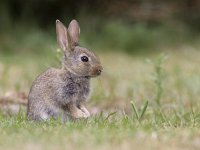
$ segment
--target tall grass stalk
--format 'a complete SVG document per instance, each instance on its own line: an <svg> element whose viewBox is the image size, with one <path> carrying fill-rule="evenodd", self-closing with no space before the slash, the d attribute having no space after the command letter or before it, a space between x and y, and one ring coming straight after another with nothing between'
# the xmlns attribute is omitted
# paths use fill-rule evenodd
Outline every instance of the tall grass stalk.
<svg viewBox="0 0 200 150"><path fill-rule="evenodd" d="M156 60L149 60L147 61L154 65L154 71L153 78L156 89L156 92L154 100L159 108L161 105L161 101L164 89L164 82L166 75L166 74L165 70L163 66L166 61L168 58L169 57L165 54L160 54Z"/></svg>

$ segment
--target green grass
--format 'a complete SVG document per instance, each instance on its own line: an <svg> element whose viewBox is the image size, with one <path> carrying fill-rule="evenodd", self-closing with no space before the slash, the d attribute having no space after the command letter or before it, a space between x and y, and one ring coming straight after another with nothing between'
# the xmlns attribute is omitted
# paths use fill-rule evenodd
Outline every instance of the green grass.
<svg viewBox="0 0 200 150"><path fill-rule="evenodd" d="M144 38L147 50L149 46L155 45L155 38L151 41L152 34L159 38L160 31L151 31L148 37L143 36L148 30L142 26L134 27L141 29L136 31L133 28L128 37L129 28L116 25L113 29L114 25L110 24L102 30L106 30L105 35L110 34L114 39L104 45L105 49L101 50L102 45L97 43L92 43L92 48L97 44L98 54L101 60L104 70L101 76L92 80L92 93L88 105L89 111L94 115L90 118L85 120L79 120L63 123L53 120L42 123L38 123L27 121L24 110L18 115L0 115L0 149L84 149L82 150L91 149L153 149L173 150L186 149L199 149L200 127L200 105L199 101L200 85L200 71L199 67L200 61L199 57L200 53L198 45L179 44L173 47L169 44L162 46L161 50L165 52L165 56L157 51L148 50L142 55L135 54L130 55L122 52L127 50L124 46L128 45L127 42L136 45L125 39L121 42L119 37L115 37L116 31L126 31L119 34L129 39L133 39L139 36L139 39ZM51 35L33 30L23 29L28 32L15 31L15 37L5 33L1 35L0 54L0 99L6 95L6 93L21 92L28 94L31 85L36 76L51 66L56 67L58 63L59 54L55 52L57 47L54 40ZM82 40L83 44L89 45L91 39L87 39L87 34ZM120 51L111 46L115 40ZM92 40L102 39L102 42L108 40L109 36L105 40L98 36ZM135 47L129 46L136 50L139 47L142 42ZM11 97L11 101L18 98ZM20 34L22 38L17 38ZM148 39L150 44L148 46Z"/></svg>
<svg viewBox="0 0 200 150"><path fill-rule="evenodd" d="M200 124L199 119L192 118L193 114L186 114L189 116L180 118L175 115L171 116L165 120L158 116L156 119L150 114L140 123L133 117L117 116L120 114L116 114L108 119L103 115L99 115L86 120L81 120L73 122L61 123L58 121L50 121L43 123L36 123L27 121L25 117L21 116L17 117L5 117L1 116L0 133L1 131L0 139L1 149L13 149L13 147L19 149L67 149L71 148L76 149L113 149L111 148L120 149L122 148L131 149L135 148L138 149L199 149L199 126Z"/></svg>
<svg viewBox="0 0 200 150"><path fill-rule="evenodd" d="M189 51L185 48L181 52L167 51L168 59L160 66L164 73L165 77L160 79L159 73L156 73L155 68L160 63L148 63L146 60L147 56L153 62L157 62L161 57L157 54L142 56L132 56L121 53L99 53L99 55L104 67L104 72L101 77L92 80L92 87L93 91L88 106L94 116L87 120L78 120L74 122L68 122L63 124L58 121L51 121L43 123L36 123L27 121L25 115L13 116L0 115L0 141L1 149L13 149L13 147L20 149L64 149L68 148L91 149L122 149L120 148L130 149L199 149L200 145L198 141L199 139L200 120L199 103L200 81L199 58L200 52L196 50ZM0 66L0 90L2 97L6 91L16 91L28 93L31 84L35 77L49 66L56 66L56 58L51 54L48 59L41 59L44 55L37 57L25 54L6 57L1 57ZM157 89L159 85L155 83L155 79L161 80L163 92L160 97L160 105L156 105ZM130 101L133 101L139 117L143 113L142 117L138 119L134 110L131 105ZM144 111L147 100L149 104Z"/></svg>

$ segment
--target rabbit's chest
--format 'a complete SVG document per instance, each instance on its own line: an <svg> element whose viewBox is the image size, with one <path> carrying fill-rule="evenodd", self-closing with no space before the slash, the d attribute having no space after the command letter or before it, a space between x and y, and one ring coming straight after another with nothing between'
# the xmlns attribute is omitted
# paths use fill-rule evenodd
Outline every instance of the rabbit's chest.
<svg viewBox="0 0 200 150"><path fill-rule="evenodd" d="M86 100L89 94L89 80L82 78L76 78L78 79L68 80L68 81L63 87L63 93L65 97L66 98L71 100L74 101L78 102Z"/></svg>

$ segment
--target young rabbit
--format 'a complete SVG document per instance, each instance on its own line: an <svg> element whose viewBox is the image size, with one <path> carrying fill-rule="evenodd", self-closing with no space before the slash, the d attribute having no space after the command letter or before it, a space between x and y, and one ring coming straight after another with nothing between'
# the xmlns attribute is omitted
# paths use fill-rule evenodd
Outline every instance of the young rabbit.
<svg viewBox="0 0 200 150"><path fill-rule="evenodd" d="M79 42L80 30L77 20L72 20L69 25L68 29L58 20L56 20L56 26L57 40L59 45L63 51L64 55L63 64L61 69L51 68L46 71L37 77L33 83L28 97L28 119L33 120L40 120L38 121L46 120L52 118L59 118L62 120L67 120L68 117L73 118L86 118L90 116L90 114L84 105L86 101L90 91L90 78L100 75L102 71L102 67L98 58L94 53L83 47L79 46Z"/></svg>

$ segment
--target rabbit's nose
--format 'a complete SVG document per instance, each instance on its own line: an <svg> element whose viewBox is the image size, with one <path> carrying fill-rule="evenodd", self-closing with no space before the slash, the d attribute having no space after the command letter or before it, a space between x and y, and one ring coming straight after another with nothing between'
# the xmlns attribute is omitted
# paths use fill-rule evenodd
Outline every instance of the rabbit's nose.
<svg viewBox="0 0 200 150"><path fill-rule="evenodd" d="M100 75L103 69L102 66L98 66L97 65L96 70L97 75Z"/></svg>
<svg viewBox="0 0 200 150"><path fill-rule="evenodd" d="M100 75L102 70L98 69L97 71L97 75L98 73Z"/></svg>

